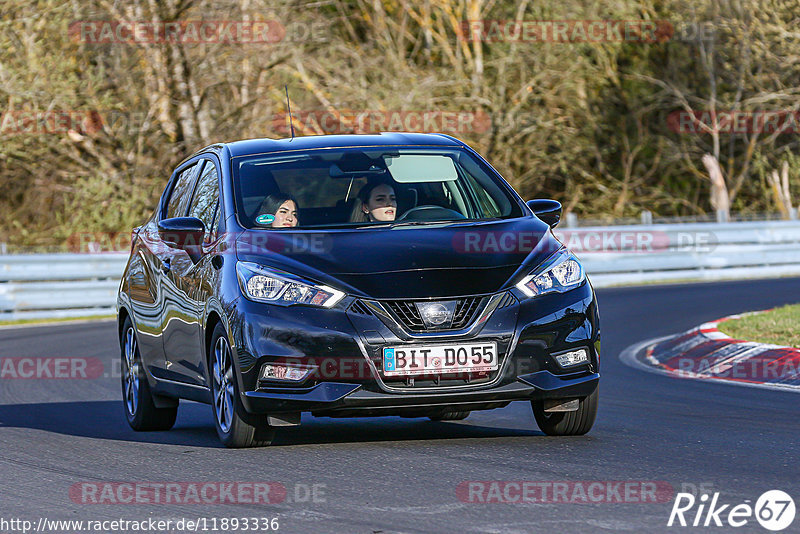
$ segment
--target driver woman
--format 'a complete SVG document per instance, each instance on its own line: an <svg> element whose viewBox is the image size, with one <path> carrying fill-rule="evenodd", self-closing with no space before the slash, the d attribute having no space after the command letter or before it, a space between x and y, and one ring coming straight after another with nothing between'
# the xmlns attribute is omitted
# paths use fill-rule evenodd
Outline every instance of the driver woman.
<svg viewBox="0 0 800 534"><path fill-rule="evenodd" d="M394 188L388 183L384 181L372 181L363 186L358 193L350 218L350 222L390 222L395 220L397 208L397 203Z"/></svg>

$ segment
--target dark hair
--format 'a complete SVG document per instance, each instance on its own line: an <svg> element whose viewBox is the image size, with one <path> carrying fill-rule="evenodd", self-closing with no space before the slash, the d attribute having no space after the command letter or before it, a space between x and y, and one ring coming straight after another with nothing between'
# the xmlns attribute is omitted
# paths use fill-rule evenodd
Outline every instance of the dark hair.
<svg viewBox="0 0 800 534"><path fill-rule="evenodd" d="M256 216L264 214L276 214L278 210L284 202L291 200L295 204L295 208L299 210L299 205L295 197L290 194L282 193L275 193L267 196L262 203L259 211Z"/></svg>
<svg viewBox="0 0 800 534"><path fill-rule="evenodd" d="M356 196L355 202L351 211L350 222L365 222L369 221L367 214L363 211L362 207L368 203L373 190L379 186L386 185L390 187L394 190L394 186L391 181L384 179L377 179L369 181L361 188Z"/></svg>

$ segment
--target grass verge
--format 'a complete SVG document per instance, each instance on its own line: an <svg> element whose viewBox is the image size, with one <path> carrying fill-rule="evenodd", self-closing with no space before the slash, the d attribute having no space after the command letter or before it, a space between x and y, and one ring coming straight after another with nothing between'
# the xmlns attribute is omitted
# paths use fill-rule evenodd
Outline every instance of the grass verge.
<svg viewBox="0 0 800 534"><path fill-rule="evenodd" d="M750 341L788 346L800 348L800 303L776 308L764 313L748 315L744 317L723 322L718 325L719 330L732 338Z"/></svg>
<svg viewBox="0 0 800 534"><path fill-rule="evenodd" d="M87 321L113 319L116 315L90 315L92 316L80 317L67 317L59 318L37 319L23 319L4 321L0 321L0 326L36 325L44 325L54 323L83 322Z"/></svg>

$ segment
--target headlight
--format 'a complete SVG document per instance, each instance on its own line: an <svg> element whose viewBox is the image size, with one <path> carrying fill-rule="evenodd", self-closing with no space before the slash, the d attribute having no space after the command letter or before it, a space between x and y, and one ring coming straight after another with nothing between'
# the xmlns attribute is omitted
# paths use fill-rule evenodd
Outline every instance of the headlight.
<svg viewBox="0 0 800 534"><path fill-rule="evenodd" d="M318 285L295 277L288 273L280 272L254 263L238 261L237 266L237 273L241 289L246 297L255 301L288 304L304 304L330 308L340 301L344 297L345 293L324 285Z"/></svg>
<svg viewBox="0 0 800 534"><path fill-rule="evenodd" d="M573 289L585 281L585 274L583 268L577 258L566 250L562 250L554 255L555 259L546 266L544 271L537 274L530 274L523 279L515 286L527 296L531 297L552 292L563 292Z"/></svg>

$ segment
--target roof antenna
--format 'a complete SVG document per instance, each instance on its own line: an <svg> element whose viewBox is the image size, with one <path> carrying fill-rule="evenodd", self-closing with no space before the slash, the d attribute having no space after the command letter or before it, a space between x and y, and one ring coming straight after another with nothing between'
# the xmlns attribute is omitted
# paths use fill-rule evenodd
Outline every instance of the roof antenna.
<svg viewBox="0 0 800 534"><path fill-rule="evenodd" d="M288 90L288 85L285 85L286 98L288 114L289 114L291 134L291 139L293 140L295 136L295 134L293 124L293 120L291 110L289 97Z"/></svg>

